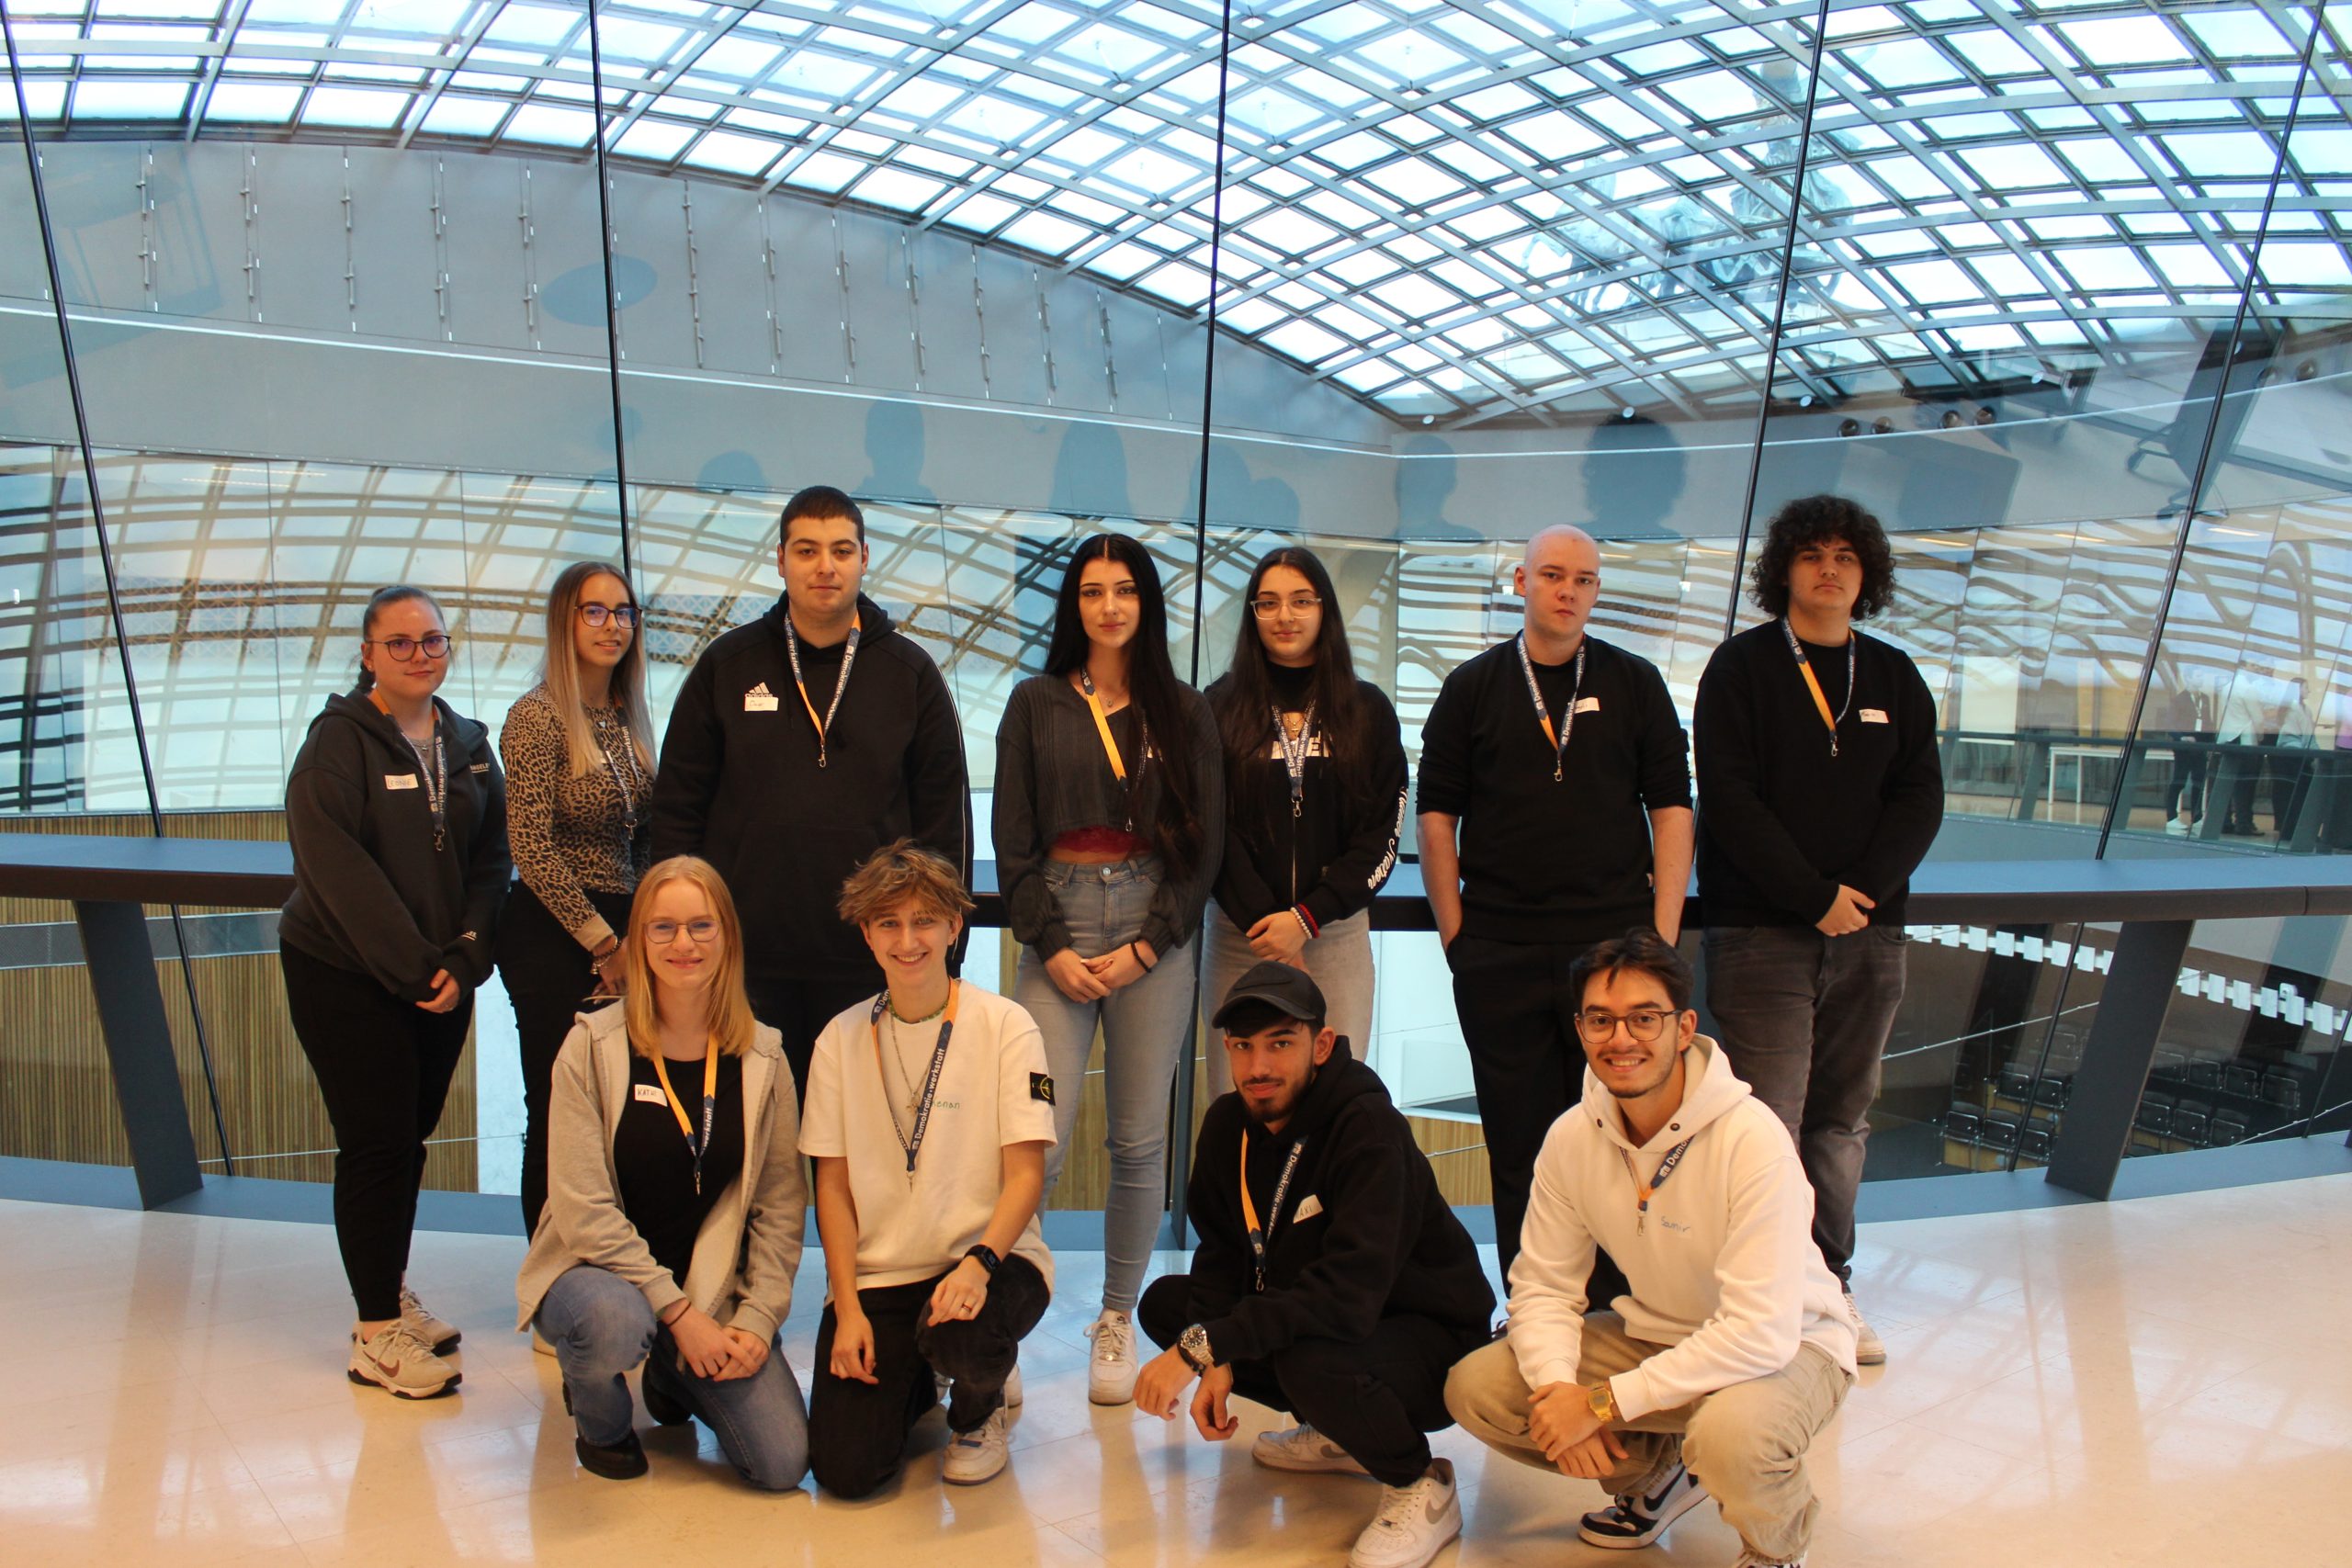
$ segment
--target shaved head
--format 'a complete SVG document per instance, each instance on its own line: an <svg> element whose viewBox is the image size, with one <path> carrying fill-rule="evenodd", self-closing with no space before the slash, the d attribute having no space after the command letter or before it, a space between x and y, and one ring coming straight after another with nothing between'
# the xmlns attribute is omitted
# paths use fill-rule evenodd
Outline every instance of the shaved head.
<svg viewBox="0 0 2352 1568"><path fill-rule="evenodd" d="M1556 524L1537 531L1527 543L1523 561L1514 571L1513 587L1522 600L1530 655L1541 663L1559 663L1571 657L1581 643L1585 624L1599 597L1600 556L1596 541L1581 528Z"/></svg>

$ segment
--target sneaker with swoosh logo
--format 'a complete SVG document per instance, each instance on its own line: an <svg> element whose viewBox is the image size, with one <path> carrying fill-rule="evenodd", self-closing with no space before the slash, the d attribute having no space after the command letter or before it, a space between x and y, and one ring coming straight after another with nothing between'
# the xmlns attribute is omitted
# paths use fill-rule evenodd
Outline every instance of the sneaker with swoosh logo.
<svg viewBox="0 0 2352 1568"><path fill-rule="evenodd" d="M404 1320L397 1320L364 1341L354 1332L346 1375L354 1384L374 1384L401 1398L419 1400L435 1398L455 1391L463 1375L424 1343Z"/></svg>
<svg viewBox="0 0 2352 1568"><path fill-rule="evenodd" d="M1381 1503L1373 1521L1362 1532L1349 1556L1350 1568L1425 1568L1445 1546L1461 1534L1462 1519L1452 1461L1438 1457L1420 1478L1405 1487L1384 1486Z"/></svg>
<svg viewBox="0 0 2352 1568"><path fill-rule="evenodd" d="M1610 1506L1583 1515L1577 1533L1586 1543L1608 1549L1631 1549L1647 1547L1663 1537L1677 1519L1706 1499L1708 1495L1703 1483L1678 1461L1669 1474L1647 1491L1617 1495Z"/></svg>

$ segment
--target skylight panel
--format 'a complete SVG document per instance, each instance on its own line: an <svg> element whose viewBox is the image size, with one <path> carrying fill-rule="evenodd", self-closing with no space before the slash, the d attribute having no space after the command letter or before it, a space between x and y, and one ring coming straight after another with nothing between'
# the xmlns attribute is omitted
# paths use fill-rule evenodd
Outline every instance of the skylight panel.
<svg viewBox="0 0 2352 1568"><path fill-rule="evenodd" d="M2214 55L2222 60L2292 59L2299 53L2260 11L2249 8L2222 11L2190 11L2180 14L2180 21Z"/></svg>
<svg viewBox="0 0 2352 1568"><path fill-rule="evenodd" d="M2201 133L2165 133L2156 140L2185 174L2192 177L2236 177L2268 178L2277 168L2278 153L2269 138L2251 130Z"/></svg>
<svg viewBox="0 0 2352 1568"><path fill-rule="evenodd" d="M1397 198L1408 209L1426 209L1463 194L1464 185L1433 164L1419 157L1405 157L1374 169L1363 177L1368 183Z"/></svg>
<svg viewBox="0 0 2352 1568"><path fill-rule="evenodd" d="M2072 185L2063 169L2038 144L2022 142L1994 146L1972 146L1959 150L1958 154L1984 184L1995 189L2007 191Z"/></svg>
<svg viewBox="0 0 2352 1568"><path fill-rule="evenodd" d="M508 45L527 44L553 47L566 39L586 19L584 11L560 10L509 0L482 36L486 41Z"/></svg>
<svg viewBox="0 0 2352 1568"><path fill-rule="evenodd" d="M300 100L301 86L278 84L255 84L224 81L216 84L207 102L206 118L244 123L285 124L290 120Z"/></svg>
<svg viewBox="0 0 2352 1568"><path fill-rule="evenodd" d="M2044 69L2030 51L2008 34L1997 28L1989 28L1945 35L1940 40L1987 78L2044 76Z"/></svg>
<svg viewBox="0 0 2352 1568"><path fill-rule="evenodd" d="M1258 85L1228 98L1228 123L1268 140L1287 138L1328 117L1325 112L1270 85Z"/></svg>
<svg viewBox="0 0 2352 1568"><path fill-rule="evenodd" d="M646 118L639 119L611 148L616 155L665 163L675 157L697 133L697 127Z"/></svg>
<svg viewBox="0 0 2352 1568"><path fill-rule="evenodd" d="M507 123L504 139L559 146L577 148L588 146L595 137L595 118L586 110L534 103L520 107Z"/></svg>
<svg viewBox="0 0 2352 1568"><path fill-rule="evenodd" d="M185 110L190 89L187 83L156 83L131 81L96 81L85 79L74 85L72 96L72 116L76 119L138 120L177 118Z"/></svg>
<svg viewBox="0 0 2352 1568"><path fill-rule="evenodd" d="M493 133L511 109L508 104L444 93L428 112L418 130L431 134L456 137L485 137Z"/></svg>
<svg viewBox="0 0 2352 1568"><path fill-rule="evenodd" d="M1065 255L1092 237L1092 231L1080 224L1046 211L1033 210L1007 224L1001 231L1002 239L1023 248L1057 257Z"/></svg>
<svg viewBox="0 0 2352 1568"><path fill-rule="evenodd" d="M829 152L817 152L784 171L781 176L782 183L803 188L831 193L840 191L867 165L854 159Z"/></svg>
<svg viewBox="0 0 2352 1568"><path fill-rule="evenodd" d="M1000 197L983 191L966 196L954 205L942 220L976 232L987 233L1023 210L1019 206ZM1098 256L1089 265L1101 269L1104 265L1102 256ZM1114 273L1114 276L1128 276Z"/></svg>
<svg viewBox="0 0 2352 1568"><path fill-rule="evenodd" d="M2057 23L2054 30L2063 37L2087 68L2103 71L2116 66L2177 63L2187 52L2180 38L2160 18L2150 17L2127 17Z"/></svg>
<svg viewBox="0 0 2352 1568"><path fill-rule="evenodd" d="M1311 321L1294 319L1284 324L1260 334L1260 341L1280 353L1306 363L1315 363L1349 347L1346 341Z"/></svg>
<svg viewBox="0 0 2352 1568"><path fill-rule="evenodd" d="M413 100L409 95L365 88L323 86L313 89L302 111L302 123L385 129L396 124Z"/></svg>
<svg viewBox="0 0 2352 1568"><path fill-rule="evenodd" d="M891 166L872 169L849 193L855 198L906 212L918 211L946 188L944 182Z"/></svg>
<svg viewBox="0 0 2352 1568"><path fill-rule="evenodd" d="M2061 250L2052 253L2052 259L2087 293L2099 294L2153 288L2156 283L2136 249L2115 246Z"/></svg>
<svg viewBox="0 0 2352 1568"><path fill-rule="evenodd" d="M1138 280L1137 287L1188 310L1205 303L1210 292L1209 276L1204 270L1186 263L1170 262Z"/></svg>

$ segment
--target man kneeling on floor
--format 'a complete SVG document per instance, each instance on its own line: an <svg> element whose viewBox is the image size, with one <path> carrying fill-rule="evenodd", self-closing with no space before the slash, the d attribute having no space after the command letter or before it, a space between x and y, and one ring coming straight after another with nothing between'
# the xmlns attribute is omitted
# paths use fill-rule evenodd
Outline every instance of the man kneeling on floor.
<svg viewBox="0 0 2352 1568"><path fill-rule="evenodd" d="M1810 1238L1814 1199L1787 1129L1729 1069L1713 1041L1697 1035L1689 964L1652 932L1638 931L1589 951L1570 972L1582 1005L1575 1021L1588 1063L1581 1102L1554 1123L1537 1162L1521 1254L1511 1272L1508 1336L1462 1360L1448 1381L1445 1404L1464 1429L1511 1459L1605 1484L1613 1505L1582 1517L1581 1539L1600 1548L1646 1547L1712 1492L1743 1543L1738 1568L1799 1568L1819 1508L1804 1472L1808 1448L1835 1415L1854 1379L1855 1336L1837 1282ZM1597 1243L1623 1266L1631 1289L1608 1310L1587 1313L1586 1285Z"/></svg>
<svg viewBox="0 0 2352 1568"><path fill-rule="evenodd" d="M1191 1416L1204 1438L1224 1441L1239 1427L1227 1404L1234 1394L1298 1416L1301 1426L1257 1438L1252 1457L1272 1469L1369 1474L1385 1484L1378 1510L1351 1552L1351 1568L1423 1568L1461 1529L1451 1462L1432 1457L1425 1434L1451 1425L1442 1403L1447 1371L1487 1337L1494 1300L1471 1239L1439 1193L1428 1162L1378 1078L1325 1023L1326 999L1305 970L1269 961L1246 971L1216 1012L1236 1087L1205 1113L1188 1189L1191 1220L1200 1237L1189 1272L1155 1280L1139 1302L1140 1326L1165 1350L1140 1371L1136 1405L1172 1420L1193 1377Z"/></svg>

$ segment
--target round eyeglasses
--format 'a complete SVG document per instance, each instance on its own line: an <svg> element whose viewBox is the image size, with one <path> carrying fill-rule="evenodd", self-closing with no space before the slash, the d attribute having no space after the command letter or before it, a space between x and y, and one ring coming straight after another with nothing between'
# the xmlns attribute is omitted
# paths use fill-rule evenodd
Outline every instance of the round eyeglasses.
<svg viewBox="0 0 2352 1568"><path fill-rule="evenodd" d="M1578 1033L1587 1042L1596 1044L1605 1043L1613 1038L1621 1022L1634 1043L1652 1043L1660 1038L1672 1013L1662 1010L1638 1009L1619 1016L1598 1009L1581 1010L1576 1017Z"/></svg>
<svg viewBox="0 0 2352 1568"><path fill-rule="evenodd" d="M577 605L577 612L582 621L592 628L601 628L611 623L626 627L634 627L638 623L639 614L636 606L628 604L614 606L593 603L584 603Z"/></svg>
<svg viewBox="0 0 2352 1568"><path fill-rule="evenodd" d="M420 638L402 637L369 640L368 645L381 648L395 661L409 662L421 651L426 659L437 660L447 657L452 646L452 639L445 633L434 633Z"/></svg>
<svg viewBox="0 0 2352 1568"><path fill-rule="evenodd" d="M707 944L716 940L719 932L719 923L714 919L707 918L683 923L668 920L650 920L644 929L648 942L656 946L668 946L674 942L682 931L697 944Z"/></svg>

